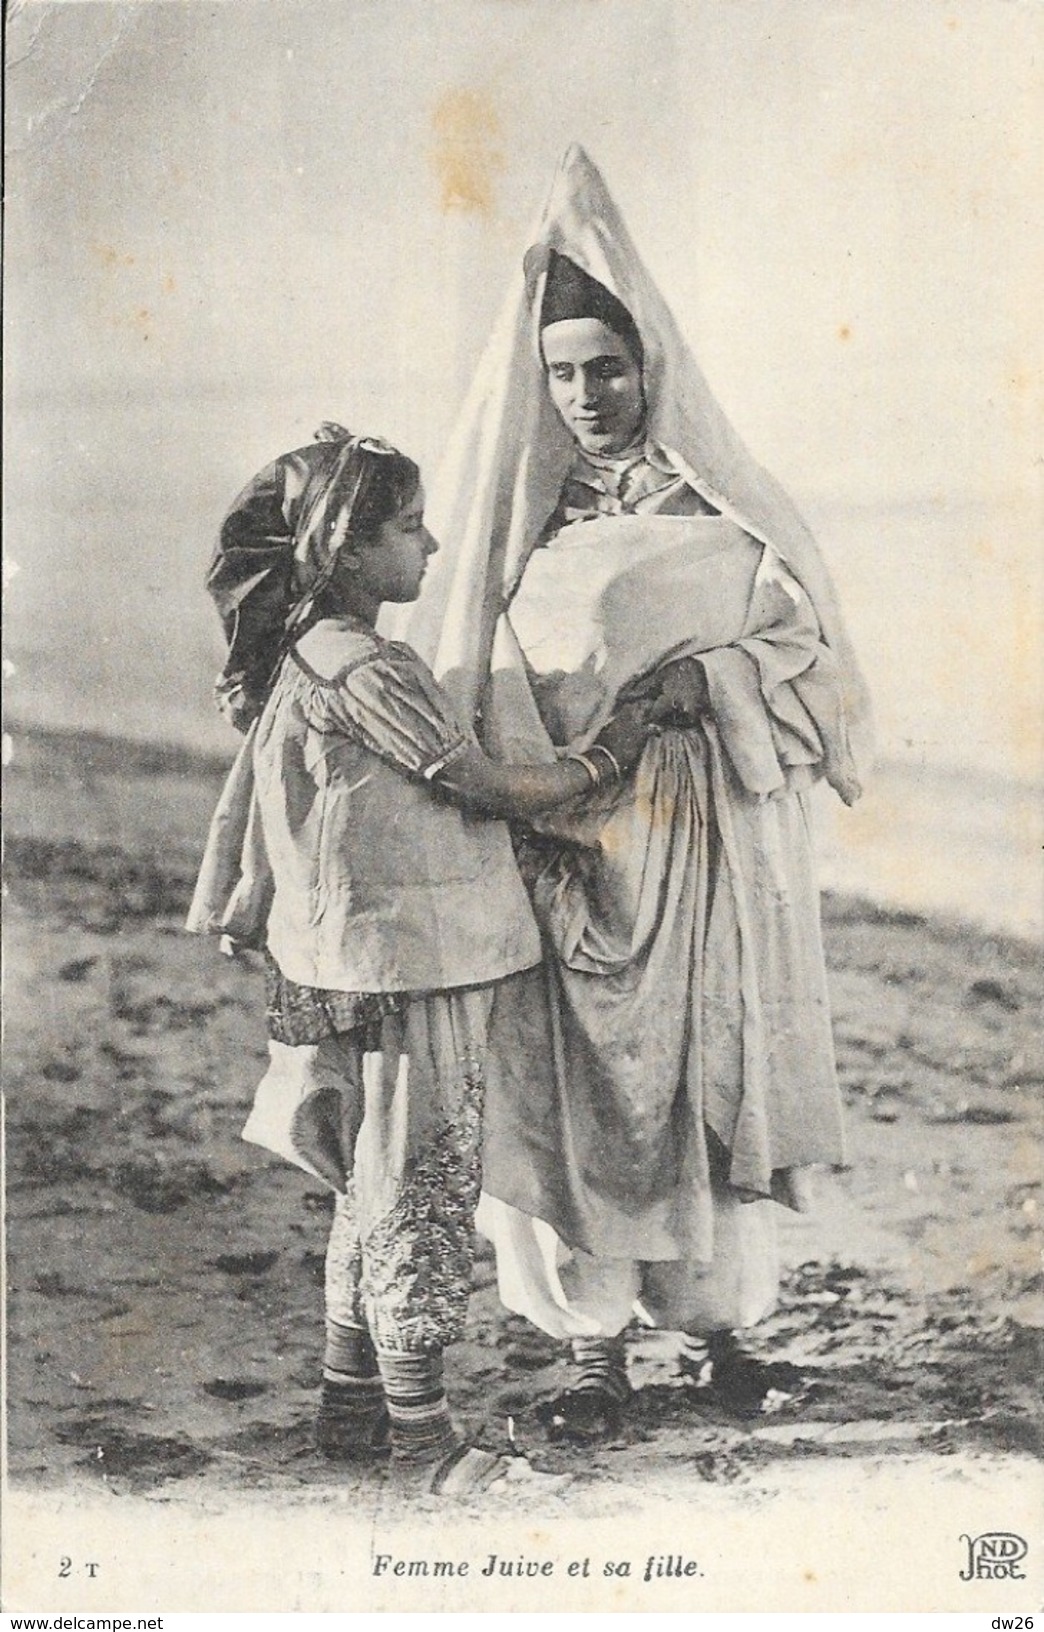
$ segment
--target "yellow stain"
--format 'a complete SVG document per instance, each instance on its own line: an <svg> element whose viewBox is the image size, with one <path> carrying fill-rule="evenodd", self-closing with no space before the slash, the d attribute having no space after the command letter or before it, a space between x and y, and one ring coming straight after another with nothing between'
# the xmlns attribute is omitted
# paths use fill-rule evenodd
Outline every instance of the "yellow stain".
<svg viewBox="0 0 1044 1632"><path fill-rule="evenodd" d="M112 268L118 267L127 268L132 267L135 263L135 257L130 254L122 254L113 246L103 243L97 243L91 246L92 252L102 265Z"/></svg>
<svg viewBox="0 0 1044 1632"><path fill-rule="evenodd" d="M460 89L448 92L441 97L432 114L435 143L432 160L440 188L440 202L442 210L489 215L493 213L495 182L505 163L500 146L500 123L490 97L480 92Z"/></svg>

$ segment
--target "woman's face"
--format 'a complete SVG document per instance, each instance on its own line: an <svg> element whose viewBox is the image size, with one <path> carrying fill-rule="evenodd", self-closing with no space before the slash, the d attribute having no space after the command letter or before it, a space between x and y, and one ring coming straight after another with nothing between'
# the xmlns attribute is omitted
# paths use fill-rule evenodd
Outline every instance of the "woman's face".
<svg viewBox="0 0 1044 1632"><path fill-rule="evenodd" d="M402 603L415 601L418 597L428 560L438 549L438 544L424 525L424 490L419 483L415 491L394 516L385 521L374 539L349 543L343 581L350 588L354 598L359 597L375 607L385 602Z"/></svg>
<svg viewBox="0 0 1044 1632"><path fill-rule="evenodd" d="M641 370L624 340L599 319L579 318L555 322L543 329L541 337L549 393L560 418L583 450L598 455L612 455L625 449L635 438L646 414Z"/></svg>

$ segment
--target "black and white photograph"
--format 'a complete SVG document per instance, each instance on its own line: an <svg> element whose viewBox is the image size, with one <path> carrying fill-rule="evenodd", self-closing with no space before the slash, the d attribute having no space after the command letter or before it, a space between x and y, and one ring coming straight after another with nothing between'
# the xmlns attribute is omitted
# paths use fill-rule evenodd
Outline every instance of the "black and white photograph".
<svg viewBox="0 0 1044 1632"><path fill-rule="evenodd" d="M956 1613L1029 1627L1044 1584L1041 955L1044 720L1040 284L1044 260L1044 8L1026 0L10 0L5 15L4 461L5 609L5 1439L2 1609L13 1616L373 1612Z"/></svg>

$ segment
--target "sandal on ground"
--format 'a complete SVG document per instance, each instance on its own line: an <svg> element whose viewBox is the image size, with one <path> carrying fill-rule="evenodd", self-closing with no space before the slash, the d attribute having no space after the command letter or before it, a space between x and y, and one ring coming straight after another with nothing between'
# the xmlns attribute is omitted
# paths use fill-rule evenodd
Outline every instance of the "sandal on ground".
<svg viewBox="0 0 1044 1632"><path fill-rule="evenodd" d="M433 1496L452 1501L471 1502L487 1496L499 1498L502 1494L556 1494L572 1482L572 1475L546 1474L536 1469L522 1456L514 1452L496 1453L463 1443L435 1464L414 1464L392 1458L391 1477L403 1494L410 1496Z"/></svg>
<svg viewBox="0 0 1044 1632"><path fill-rule="evenodd" d="M429 1475L427 1487L431 1494L464 1501L489 1493L498 1495L509 1490L542 1494L560 1491L571 1483L571 1476L542 1473L517 1453L495 1453L473 1446L461 1445L439 1463Z"/></svg>

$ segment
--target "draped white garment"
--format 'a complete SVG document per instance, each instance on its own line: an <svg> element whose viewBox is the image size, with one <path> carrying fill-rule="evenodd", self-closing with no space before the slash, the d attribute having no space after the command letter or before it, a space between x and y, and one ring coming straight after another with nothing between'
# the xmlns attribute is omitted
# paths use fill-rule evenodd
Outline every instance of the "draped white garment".
<svg viewBox="0 0 1044 1632"><path fill-rule="evenodd" d="M642 263L598 171L575 146L565 156L542 217L473 382L428 508L442 547L421 602L399 629L414 644L499 757L533 760L588 741L622 689L667 657L702 654L714 712L695 729L663 735L613 802L543 826L559 839L529 871L535 909L544 935L545 966L513 983L492 1039L481 1217L497 1244L502 1296L555 1334L620 1329L635 1298L659 1321L693 1330L757 1320L771 1302L776 1265L761 1203L740 1204L738 1193L792 1200L795 1168L843 1159L806 791L821 774L851 803L870 754L870 707L826 565L800 514L730 426ZM539 313L550 247L566 255L615 293L633 314L644 344L649 437L721 521L688 521L684 545L632 530L639 517L580 522L534 554L576 452L549 400L539 350ZM729 565L715 583L712 559L710 526Z"/></svg>
<svg viewBox="0 0 1044 1632"><path fill-rule="evenodd" d="M633 316L643 340L648 431L698 494L757 540L772 545L811 599L826 644L837 659L852 753L860 775L870 766L872 729L868 694L848 637L829 570L807 525L782 487L752 456L726 417L637 251L601 176L583 149L574 145L565 153L524 259L520 261L429 495L428 520L441 543L419 604L388 614L387 628L409 640L469 717L475 714L487 684L495 628L508 586L516 582L557 501L576 449L548 397L539 348L539 314L549 248L567 256L616 294Z"/></svg>

